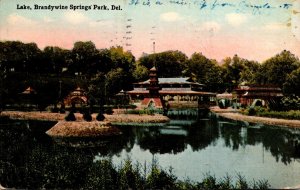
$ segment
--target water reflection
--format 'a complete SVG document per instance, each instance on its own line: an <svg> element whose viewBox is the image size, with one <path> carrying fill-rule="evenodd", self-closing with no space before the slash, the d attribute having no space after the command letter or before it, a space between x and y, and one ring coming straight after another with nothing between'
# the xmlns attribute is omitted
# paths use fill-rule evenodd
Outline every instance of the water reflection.
<svg viewBox="0 0 300 190"><path fill-rule="evenodd" d="M253 124L250 124L212 117L210 118L194 120L171 120L166 126L153 126L149 127L137 126L118 126L123 134L117 137L95 138L72 138L62 139L60 138L52 139L42 133L53 125L53 123L39 122L15 122L12 124L2 125L0 129L1 141L1 151L8 157L12 157L17 160L22 160L22 156L29 150L42 143L48 146L53 146L53 140L58 145L73 148L89 149L94 154L100 154L104 156L111 156L119 153L123 150L130 152L134 145L138 145L144 150L148 150L153 154L163 154L167 153L176 154L185 151L188 145L190 146L193 151L200 151L210 146L215 146L216 142L222 140L225 147L229 148L233 151L238 151L248 146L254 146L262 144L265 150L270 152L277 162L281 161L285 164L289 164L294 159L300 159L299 147L300 137L300 129L291 129Z"/></svg>
<svg viewBox="0 0 300 190"><path fill-rule="evenodd" d="M239 151L242 147L258 145L262 143L265 150L270 152L275 157L277 162L280 161L285 164L289 164L294 159L300 158L299 150L300 134L300 129L287 129L278 127L266 126L251 124L246 125L242 122L238 122L222 119L211 118L204 120L202 119L195 122L187 121L184 125L184 120L174 120L166 126L160 127L152 127L148 128L139 126L140 127L120 127L124 134L125 135L131 135L130 147L127 146L127 151L130 151L134 144L139 145L144 150L148 150L153 154L163 154L167 153L176 154L185 151L188 145L190 145L193 151L200 151L209 146L214 146L217 140L223 140L225 147L230 148L234 151Z"/></svg>
<svg viewBox="0 0 300 190"><path fill-rule="evenodd" d="M74 138L64 139L52 139L43 133L55 124L54 123L42 122L18 122L9 121L0 125L0 144L1 156L0 165L2 172L0 172L1 180L7 184L1 184L11 186L19 183L23 185L24 179L31 180L25 176L36 177L35 183L38 185L39 176L44 174L56 176L60 172L66 175L76 175L75 179L80 178L80 171L78 167L88 165L92 163L96 156L112 157L116 155L120 155L123 151L130 153L137 146L144 151L148 151L153 155L161 155L168 154L169 157L175 157L182 153L191 154L190 150L197 153L205 152L205 148L216 152L219 157L221 153L225 151L220 149L228 149L232 152L244 154L242 151L250 147L262 147L262 150L269 153L275 159L277 163L282 163L287 166L300 160L300 130L251 124L243 122L237 122L220 118L214 116L206 117L193 117L185 120L181 114L180 117L172 120L167 124L163 126L152 126L148 127L138 126L118 126L123 134L117 137L88 139L78 139ZM194 163L185 162L180 164L189 166ZM223 160L212 160L211 165L217 164L212 162ZM257 152L251 152L251 154L261 154ZM77 179L79 184L81 179ZM198 154L194 157L198 158Z"/></svg>

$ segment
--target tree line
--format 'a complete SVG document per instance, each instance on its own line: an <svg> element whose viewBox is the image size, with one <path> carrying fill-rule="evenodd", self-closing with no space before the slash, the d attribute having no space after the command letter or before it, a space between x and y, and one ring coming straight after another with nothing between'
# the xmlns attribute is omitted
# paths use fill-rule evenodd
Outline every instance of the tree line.
<svg viewBox="0 0 300 190"><path fill-rule="evenodd" d="M299 58L290 52L285 50L260 63L256 61L248 60L235 55L232 57L225 57L220 64L214 59L210 59L201 53L193 53L189 59L183 52L177 51L168 51L145 55L136 60L132 53L125 50L120 46L103 49L97 49L94 43L90 41L83 42L81 41L74 43L73 48L69 50L53 46L47 46L43 50L39 49L35 43L24 43L17 41L5 41L0 43L0 92L1 98L0 102L8 103L13 102L15 97L27 87L31 86L40 94L41 100L45 105L52 104L60 100L67 95L70 91L79 86L87 90L90 97L94 97L95 101L101 97L105 99L117 93L121 90L128 90L132 89L132 83L148 79L148 70L155 65L158 69L158 77L191 77L194 81L206 85L206 90L208 91L221 93L225 91L230 92L240 84L266 84L275 85L283 89L286 96L296 96L300 95L300 63Z"/></svg>

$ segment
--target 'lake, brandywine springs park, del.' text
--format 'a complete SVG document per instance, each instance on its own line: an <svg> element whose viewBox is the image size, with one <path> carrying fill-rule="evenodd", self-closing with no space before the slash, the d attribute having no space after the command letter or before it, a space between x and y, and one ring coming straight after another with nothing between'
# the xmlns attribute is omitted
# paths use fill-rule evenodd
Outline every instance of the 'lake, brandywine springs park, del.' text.
<svg viewBox="0 0 300 190"><path fill-rule="evenodd" d="M24 5L17 4L16 9L21 10L47 10L51 11L58 10L74 10L72 11L81 10L86 10L84 11L93 10L122 10L121 5L96 5L98 4L90 5L76 5L72 4L68 5L40 5L36 4L32 5L28 5L22 4Z"/></svg>

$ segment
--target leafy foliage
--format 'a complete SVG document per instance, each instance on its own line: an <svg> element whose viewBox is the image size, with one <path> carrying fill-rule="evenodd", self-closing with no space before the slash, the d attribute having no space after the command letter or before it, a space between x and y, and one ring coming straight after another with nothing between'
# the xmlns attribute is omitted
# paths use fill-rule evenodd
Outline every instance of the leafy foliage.
<svg viewBox="0 0 300 190"><path fill-rule="evenodd" d="M75 121L76 119L76 118L73 111L72 112L71 110L65 118L66 121Z"/></svg>
<svg viewBox="0 0 300 190"><path fill-rule="evenodd" d="M288 51L285 50L278 54L262 63L262 65L257 73L257 82L263 84L274 84L279 86L282 87L286 80L288 75L289 74L294 70L296 70L300 65L299 59L294 55Z"/></svg>
<svg viewBox="0 0 300 190"><path fill-rule="evenodd" d="M294 70L289 74L287 75L285 83L283 85L283 91L287 94L291 95L295 95L300 96L300 68Z"/></svg>
<svg viewBox="0 0 300 190"><path fill-rule="evenodd" d="M223 81L222 76L222 71L221 69L214 60L210 60L200 53L194 53L188 61L188 66L186 72L186 74L192 76L194 80L198 82L207 86L207 90L212 91L222 91L222 85Z"/></svg>
<svg viewBox="0 0 300 190"><path fill-rule="evenodd" d="M122 90L131 90L133 81L140 81L148 79L149 69L155 65L158 67L158 77L190 77L193 81L205 84L207 91L217 92L232 91L240 84L273 84L283 88L285 95L289 96L296 95L300 95L298 86L300 85L300 63L298 58L289 51L283 51L260 64L254 61L249 61L238 56L228 57L223 60L223 65L219 65L216 60L209 59L200 53L195 53L189 58L183 53L179 51L167 51L143 56L136 61L134 56L119 46L98 50L92 41L81 41L75 42L72 50L66 50L59 47L48 46L41 51L35 43L24 43L16 41L0 42L0 54L1 104L13 104L18 103L18 94L30 86L35 89L38 93L36 100L39 109L41 110L50 105L54 105L61 101L71 91L79 86L88 90L88 95L91 99L91 103L97 103L100 105L108 104L110 97Z"/></svg>
<svg viewBox="0 0 300 190"><path fill-rule="evenodd" d="M260 67L260 66L257 62L253 61L251 61L241 58L237 55L236 55L232 58L228 57L223 60L224 64L222 66L223 71L222 74L224 82L228 90L231 91L240 84L254 84L256 79L256 74Z"/></svg>
<svg viewBox="0 0 300 190"><path fill-rule="evenodd" d="M181 73L185 70L186 66L187 56L183 53L179 51L167 51L165 52L158 53L145 56L144 56L139 59L139 63L144 66L148 69L153 68L151 67L156 66L158 71L158 76L161 77L176 77L184 75Z"/></svg>
<svg viewBox="0 0 300 190"><path fill-rule="evenodd" d="M291 96L287 97L284 97L282 100L282 106L284 110L300 110L300 98L297 96Z"/></svg>
<svg viewBox="0 0 300 190"><path fill-rule="evenodd" d="M249 107L249 108L241 110L240 112L243 114L253 116L257 116L274 118L287 119L296 120L300 120L300 111L298 110L280 111L272 111L266 108L260 107Z"/></svg>

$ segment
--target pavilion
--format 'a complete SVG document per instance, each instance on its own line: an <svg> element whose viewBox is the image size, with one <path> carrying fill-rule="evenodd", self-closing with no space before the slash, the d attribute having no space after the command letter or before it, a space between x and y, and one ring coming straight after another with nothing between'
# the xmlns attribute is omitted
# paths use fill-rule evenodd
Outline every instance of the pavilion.
<svg viewBox="0 0 300 190"><path fill-rule="evenodd" d="M159 96L162 101L160 102L157 95L152 101L152 102L160 107L161 107L165 104L167 104L171 107L196 108L201 107L208 107L211 105L215 105L215 100L216 94L214 93L204 91L204 85L193 81L189 78L185 77L180 77L178 78L157 78L157 85ZM149 106L149 87L151 88L153 81L153 75L156 75L156 67L150 69L150 73L149 75L150 79L142 82L134 83L133 85L134 89L127 92L132 102L136 103L141 105L141 107L145 107Z"/></svg>
<svg viewBox="0 0 300 190"><path fill-rule="evenodd" d="M240 86L236 89L235 89L237 96L242 106L243 105L247 105L247 106L251 105L254 101L258 99L263 101L262 102L263 106L267 106L271 104L276 104L283 96L282 90L278 86L270 85L260 85L254 84L256 85L244 85Z"/></svg>

